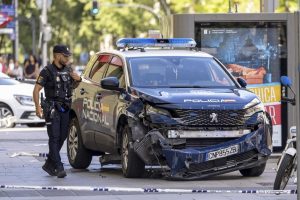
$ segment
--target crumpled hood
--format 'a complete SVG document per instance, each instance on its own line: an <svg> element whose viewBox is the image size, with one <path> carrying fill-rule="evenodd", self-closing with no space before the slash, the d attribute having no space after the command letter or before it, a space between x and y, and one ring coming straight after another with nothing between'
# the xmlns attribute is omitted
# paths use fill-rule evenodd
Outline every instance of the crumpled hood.
<svg viewBox="0 0 300 200"><path fill-rule="evenodd" d="M177 107L190 109L205 108L211 108L213 109L217 107L220 108L234 107L234 109L241 109L248 103L253 100L257 96L255 94L247 90L243 89L231 89L217 88L219 89L211 88L131 88L134 93L142 99L155 104L160 104L164 107Z"/></svg>

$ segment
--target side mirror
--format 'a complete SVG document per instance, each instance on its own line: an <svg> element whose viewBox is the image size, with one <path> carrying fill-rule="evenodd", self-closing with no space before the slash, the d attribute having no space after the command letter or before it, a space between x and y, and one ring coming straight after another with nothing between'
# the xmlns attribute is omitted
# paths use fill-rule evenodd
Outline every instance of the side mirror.
<svg viewBox="0 0 300 200"><path fill-rule="evenodd" d="M291 87L292 83L292 82L288 76L281 76L280 81L281 79L281 84L288 87Z"/></svg>
<svg viewBox="0 0 300 200"><path fill-rule="evenodd" d="M283 95L282 94L281 101L283 102L287 102L293 104L291 105L295 105L296 103L295 97L296 95L292 88L291 89L292 83L291 79L287 76L281 76L280 81L281 79L281 84L284 86L288 87L292 92L294 97L292 98L288 98L287 96Z"/></svg>
<svg viewBox="0 0 300 200"><path fill-rule="evenodd" d="M107 78L103 78L100 82L101 87L104 89L110 90L114 90L118 91L120 90L119 85L119 80L115 77L105 77Z"/></svg>
<svg viewBox="0 0 300 200"><path fill-rule="evenodd" d="M237 82L242 86L240 87L246 88L247 84L247 82L242 78L238 77L237 80Z"/></svg>

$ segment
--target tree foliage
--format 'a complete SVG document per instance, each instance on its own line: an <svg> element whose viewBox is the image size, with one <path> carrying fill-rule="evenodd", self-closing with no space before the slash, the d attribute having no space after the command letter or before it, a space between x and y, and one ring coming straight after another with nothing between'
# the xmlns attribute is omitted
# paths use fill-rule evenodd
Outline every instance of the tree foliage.
<svg viewBox="0 0 300 200"><path fill-rule="evenodd" d="M48 11L48 21L52 28L52 38L48 45L50 50L53 45L57 43L64 43L69 45L75 54L76 58L81 52L93 50L97 51L101 48L105 47L105 41L109 40L109 44L114 44L117 39L123 37L146 37L149 29L161 29L162 27L157 17L165 16L168 12L172 14L185 13L228 13L229 9L229 4L227 0L147 0L99 0L100 12L94 16L91 15L90 10L92 5L91 0L52 0L51 8ZM36 24L36 38L38 39L40 30L39 17L42 11L37 8L34 0L19 0L19 8L18 12L20 16L35 20ZM21 21L19 30L20 34L20 50L21 54L31 53L32 47L31 26L27 23ZM245 1L239 0L232 0L232 12L238 11L239 13L259 12L260 0ZM280 6L276 12L294 12L297 8L297 0L280 0ZM152 12L142 8L133 6L134 5L144 5L151 9ZM119 4L125 4L129 6L116 6Z"/></svg>

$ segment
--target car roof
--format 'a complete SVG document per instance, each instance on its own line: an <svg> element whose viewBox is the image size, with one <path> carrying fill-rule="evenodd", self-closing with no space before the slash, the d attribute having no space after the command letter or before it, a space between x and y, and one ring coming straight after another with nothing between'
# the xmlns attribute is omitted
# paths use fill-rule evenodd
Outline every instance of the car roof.
<svg viewBox="0 0 300 200"><path fill-rule="evenodd" d="M115 54L120 56L129 58L130 57L143 57L162 56L182 56L201 57L213 57L213 56L204 52L191 50L184 50L164 49L144 49L144 51L143 51L139 49L137 50L113 50L101 52L98 52L98 54L101 53L108 53Z"/></svg>

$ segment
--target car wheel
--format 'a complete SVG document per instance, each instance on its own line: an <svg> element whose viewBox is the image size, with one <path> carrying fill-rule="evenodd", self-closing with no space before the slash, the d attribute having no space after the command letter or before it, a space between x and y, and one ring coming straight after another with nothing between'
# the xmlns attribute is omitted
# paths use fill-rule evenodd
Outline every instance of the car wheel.
<svg viewBox="0 0 300 200"><path fill-rule="evenodd" d="M127 178L135 178L140 177L142 176L144 172L145 166L144 162L142 161L134 151L134 150L131 144L132 141L131 130L128 126L129 125L125 125L122 132L122 146L121 157L122 169L123 175Z"/></svg>
<svg viewBox="0 0 300 200"><path fill-rule="evenodd" d="M266 163L264 163L256 167L244 169L240 170L240 172L243 176L248 177L255 177L259 176L264 172L266 165Z"/></svg>
<svg viewBox="0 0 300 200"><path fill-rule="evenodd" d="M69 132L67 140L67 154L69 162L72 167L76 169L83 169L87 168L90 164L92 159L92 152L84 147L82 139L81 132L78 122L77 118L73 118L70 122L69 128Z"/></svg>
<svg viewBox="0 0 300 200"><path fill-rule="evenodd" d="M294 166L295 166L294 159L296 158L293 156L288 154L284 154L284 156L280 165L278 169L274 183L273 189L276 190L284 190L292 174Z"/></svg>
<svg viewBox="0 0 300 200"><path fill-rule="evenodd" d="M25 124L29 127L44 127L45 125L45 123L31 123L29 124Z"/></svg>
<svg viewBox="0 0 300 200"><path fill-rule="evenodd" d="M14 115L12 111L7 105L0 103L0 118L2 119L7 117L11 117L14 116ZM7 124L6 128L7 126L7 128L11 128L15 127L16 124L14 123L9 123L11 124Z"/></svg>

